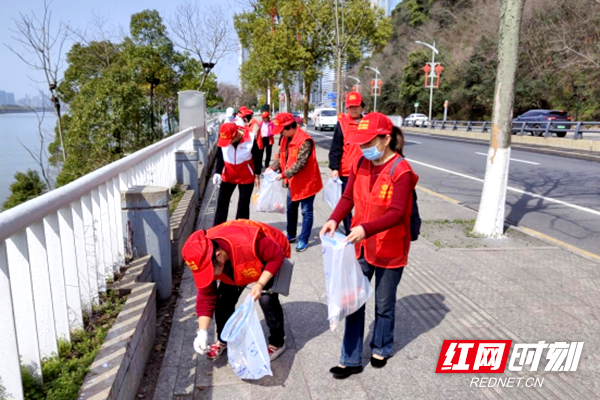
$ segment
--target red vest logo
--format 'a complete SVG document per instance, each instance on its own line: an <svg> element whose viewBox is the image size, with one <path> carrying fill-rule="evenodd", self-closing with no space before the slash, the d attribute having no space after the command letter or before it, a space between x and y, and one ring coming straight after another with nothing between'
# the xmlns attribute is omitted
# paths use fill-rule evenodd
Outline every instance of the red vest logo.
<svg viewBox="0 0 600 400"><path fill-rule="evenodd" d="M504 373L512 341L513 340L444 340L435 373Z"/></svg>

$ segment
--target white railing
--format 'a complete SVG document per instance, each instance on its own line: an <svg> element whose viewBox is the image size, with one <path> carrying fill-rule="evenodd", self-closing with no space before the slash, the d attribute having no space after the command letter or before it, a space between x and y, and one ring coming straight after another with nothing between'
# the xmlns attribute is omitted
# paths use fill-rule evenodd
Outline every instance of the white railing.
<svg viewBox="0 0 600 400"><path fill-rule="evenodd" d="M6 392L17 399L22 397L19 361L36 373L41 374L41 359L58 352L57 339L62 338L69 340L71 331L83 326L83 316L98 300L100 292L106 290L106 283L124 262L124 247L121 208L121 191L136 185L149 185L171 187L176 181L175 152L179 150L193 150L193 128L187 129L80 178L66 185L0 214L0 383ZM213 131L215 119L207 123L209 132Z"/></svg>

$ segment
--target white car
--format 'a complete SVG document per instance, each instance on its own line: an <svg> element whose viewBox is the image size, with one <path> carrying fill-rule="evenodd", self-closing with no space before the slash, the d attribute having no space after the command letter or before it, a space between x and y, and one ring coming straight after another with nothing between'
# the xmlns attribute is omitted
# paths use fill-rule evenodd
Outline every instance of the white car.
<svg viewBox="0 0 600 400"><path fill-rule="evenodd" d="M426 126L428 123L428 117L424 114L410 114L409 116L404 119L405 125L408 126Z"/></svg>
<svg viewBox="0 0 600 400"><path fill-rule="evenodd" d="M332 108L325 108L323 109L319 109L318 112L315 112L315 130L334 129L338 121L337 117L337 113L336 109Z"/></svg>

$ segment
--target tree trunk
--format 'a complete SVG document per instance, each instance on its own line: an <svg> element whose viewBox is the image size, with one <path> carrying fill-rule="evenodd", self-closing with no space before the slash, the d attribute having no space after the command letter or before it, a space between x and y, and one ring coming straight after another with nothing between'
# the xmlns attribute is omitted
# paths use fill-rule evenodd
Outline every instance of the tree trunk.
<svg viewBox="0 0 600 400"><path fill-rule="evenodd" d="M306 124L308 125L308 114L309 110L310 94L312 83L313 82L309 82L305 77L304 82L304 104L303 117Z"/></svg>
<svg viewBox="0 0 600 400"><path fill-rule="evenodd" d="M204 85L205 81L207 77L210 72L210 70L203 70L203 75L199 86L198 91L202 91L202 89Z"/></svg>
<svg viewBox="0 0 600 400"><path fill-rule="evenodd" d="M518 63L518 51L521 21L525 0L501 0L501 19L500 23L498 52L499 60L495 89L494 105L492 112L492 132L486 167L486 171L482 195L478 214L474 229L475 233L488 237L498 237L503 235L505 211L506 191L508 178L511 144L515 81L516 72Z"/></svg>
<svg viewBox="0 0 600 400"><path fill-rule="evenodd" d="M285 112L290 113L291 113L291 95L289 85L290 84L284 83L284 89L286 97Z"/></svg>
<svg viewBox="0 0 600 400"><path fill-rule="evenodd" d="M336 90L337 94L336 103L336 110L338 115L341 111L342 82L342 53L340 49L338 49L337 56L337 60L336 77L337 75L336 84Z"/></svg>
<svg viewBox="0 0 600 400"><path fill-rule="evenodd" d="M53 91L51 91L54 107L57 118L57 123L59 138L61 145L62 152L63 158L63 165L66 161L66 157L67 158L62 129L62 121L61 116L60 103L58 99ZM43 107L45 108L44 104Z"/></svg>

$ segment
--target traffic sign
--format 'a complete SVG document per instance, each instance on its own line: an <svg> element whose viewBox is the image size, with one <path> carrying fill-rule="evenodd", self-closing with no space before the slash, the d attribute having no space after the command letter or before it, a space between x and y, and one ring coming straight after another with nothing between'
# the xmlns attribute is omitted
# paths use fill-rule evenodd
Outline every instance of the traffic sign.
<svg viewBox="0 0 600 400"><path fill-rule="evenodd" d="M328 93L327 94L327 99L331 100L336 99L337 99L337 92L330 92Z"/></svg>
<svg viewBox="0 0 600 400"><path fill-rule="evenodd" d="M336 102L331 102L331 107L336 107Z"/></svg>
<svg viewBox="0 0 600 400"><path fill-rule="evenodd" d="M414 107L419 107L419 102L415 102L414 105Z"/></svg>

